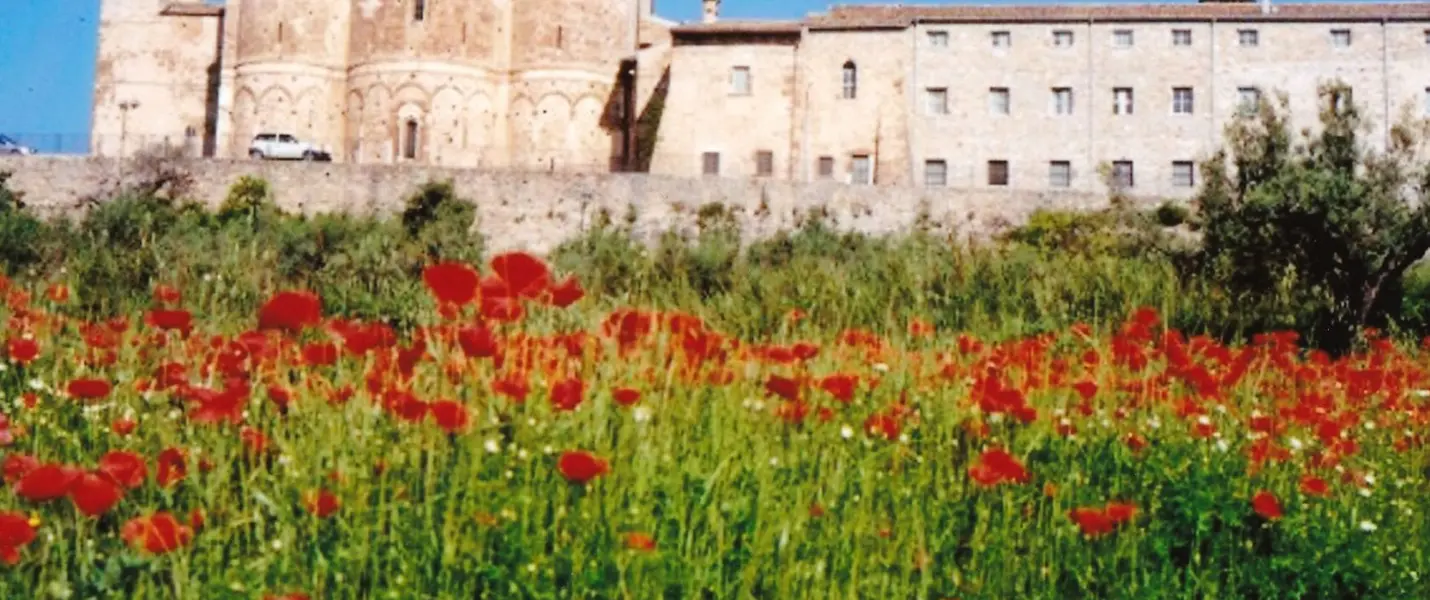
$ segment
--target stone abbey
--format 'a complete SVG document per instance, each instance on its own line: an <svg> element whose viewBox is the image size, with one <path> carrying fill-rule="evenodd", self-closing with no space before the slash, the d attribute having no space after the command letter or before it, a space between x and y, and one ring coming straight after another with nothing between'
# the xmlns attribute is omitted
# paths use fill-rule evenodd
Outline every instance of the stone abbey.
<svg viewBox="0 0 1430 600"><path fill-rule="evenodd" d="M1196 4L1090 5L838 5L794 21L722 20L718 0L704 0L702 22L678 23L658 17L650 0L228 0L222 4L157 0L102 0L91 152L113 157L161 143L203 157L243 159L259 133L290 134L326 149L335 161L565 172L640 171L694 177L738 177L908 186L1096 191L1112 183L1138 194L1188 196L1197 184L1197 163L1221 145L1226 122L1259 101L1284 98L1296 127L1313 127L1326 102L1352 101L1367 121L1366 141L1383 145L1395 123L1430 118L1430 3L1312 4L1204 0ZM1325 98L1317 90L1334 79L1350 86L1349 98Z"/></svg>

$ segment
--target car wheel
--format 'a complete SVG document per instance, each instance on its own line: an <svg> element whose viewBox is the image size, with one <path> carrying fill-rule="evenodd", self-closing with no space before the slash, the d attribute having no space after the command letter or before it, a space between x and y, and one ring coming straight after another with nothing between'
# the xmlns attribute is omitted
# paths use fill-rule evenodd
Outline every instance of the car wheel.
<svg viewBox="0 0 1430 600"><path fill-rule="evenodd" d="M259 150L254 149L249 151L249 158L256 160L263 160L265 155Z"/></svg>
<svg viewBox="0 0 1430 600"><path fill-rule="evenodd" d="M301 159L308 162L315 160L315 154L310 151L305 151Z"/></svg>

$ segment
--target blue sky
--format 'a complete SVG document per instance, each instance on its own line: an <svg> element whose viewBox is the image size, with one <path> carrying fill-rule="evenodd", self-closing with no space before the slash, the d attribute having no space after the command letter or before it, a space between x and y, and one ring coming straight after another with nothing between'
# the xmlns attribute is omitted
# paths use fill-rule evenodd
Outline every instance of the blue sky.
<svg viewBox="0 0 1430 600"><path fill-rule="evenodd" d="M43 151L83 149L87 147L96 49L99 0L0 0L0 97L0 132L16 136ZM861 3L857 0L723 0L722 15L728 18L791 18L826 9L832 3ZM656 0L657 14L676 20L696 20L700 12L700 0ZM1009 3L1005 0L976 0L970 3ZM904 0L906 4L933 3L927 0ZM1023 0L1015 3L1045 3L1045 0Z"/></svg>

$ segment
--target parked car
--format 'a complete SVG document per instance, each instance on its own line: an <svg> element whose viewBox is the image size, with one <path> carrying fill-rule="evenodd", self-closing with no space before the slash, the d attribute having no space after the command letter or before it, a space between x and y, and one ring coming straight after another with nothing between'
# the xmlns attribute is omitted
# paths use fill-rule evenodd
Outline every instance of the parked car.
<svg viewBox="0 0 1430 600"><path fill-rule="evenodd" d="M293 135L284 133L258 133L251 142L248 151L250 158L257 160L265 160L270 159L281 160L331 161L331 154L325 149L313 144L301 141Z"/></svg>
<svg viewBox="0 0 1430 600"><path fill-rule="evenodd" d="M34 150L21 144L17 141L0 133L0 155L34 155Z"/></svg>

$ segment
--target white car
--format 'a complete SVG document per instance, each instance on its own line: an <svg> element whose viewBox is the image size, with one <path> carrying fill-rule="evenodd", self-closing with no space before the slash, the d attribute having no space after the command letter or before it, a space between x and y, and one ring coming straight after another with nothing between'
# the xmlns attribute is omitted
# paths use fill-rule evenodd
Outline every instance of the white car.
<svg viewBox="0 0 1430 600"><path fill-rule="evenodd" d="M21 144L17 141L0 133L0 155L34 155L34 150Z"/></svg>
<svg viewBox="0 0 1430 600"><path fill-rule="evenodd" d="M258 160L272 159L287 160L330 161L332 155L326 150L313 144L301 141L291 134L260 133L256 135L250 144L248 153L251 158Z"/></svg>

